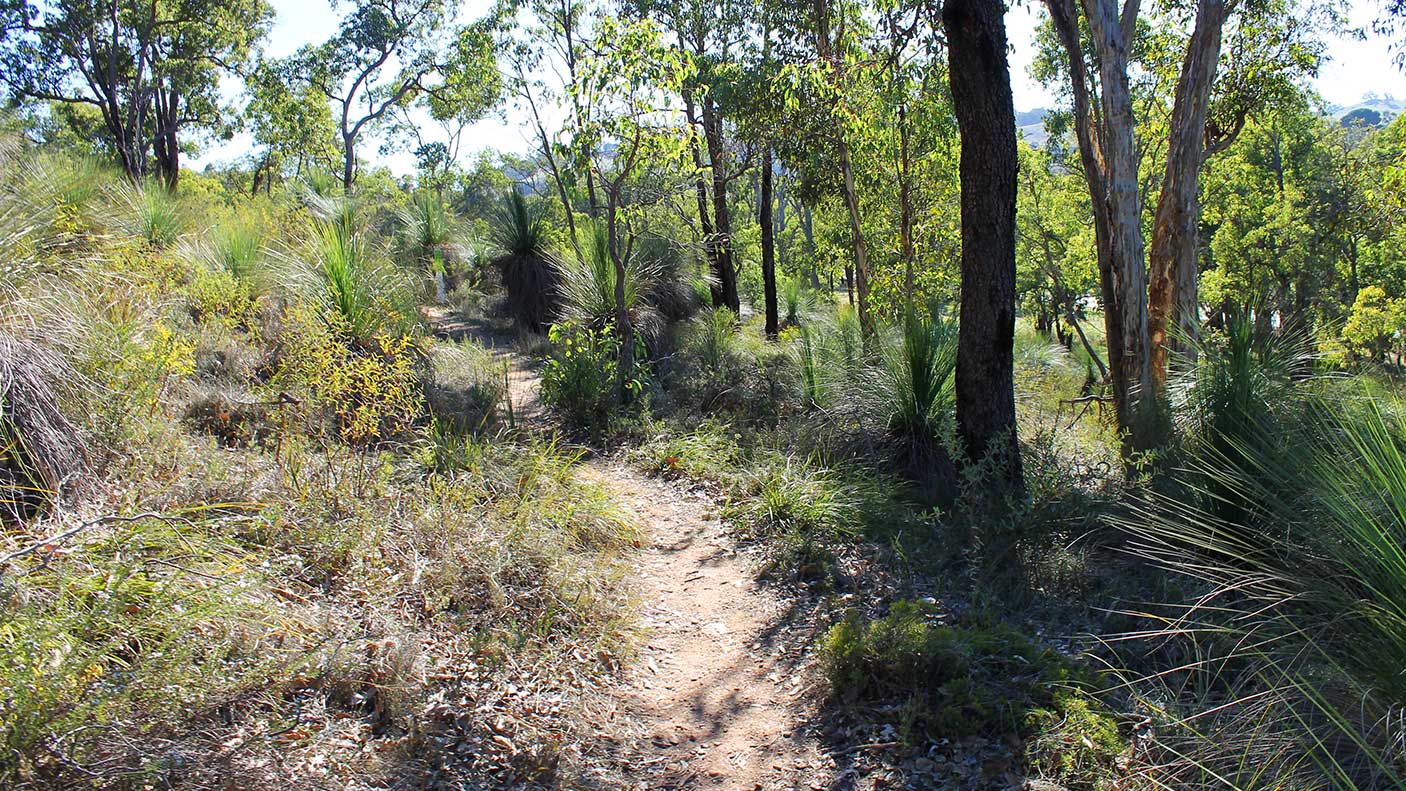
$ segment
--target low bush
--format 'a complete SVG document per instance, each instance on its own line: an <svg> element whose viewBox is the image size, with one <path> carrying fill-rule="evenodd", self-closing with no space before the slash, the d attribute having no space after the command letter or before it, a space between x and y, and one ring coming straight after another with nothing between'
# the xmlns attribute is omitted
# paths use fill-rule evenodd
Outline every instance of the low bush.
<svg viewBox="0 0 1406 791"><path fill-rule="evenodd" d="M541 394L544 402L555 409L571 426L595 433L602 432L608 427L610 416L620 403L619 383L618 378L620 342L610 325L599 329L577 322L554 324L548 336L553 348L543 372ZM627 377L627 388L637 395L643 390L642 372L637 370Z"/></svg>
<svg viewBox="0 0 1406 791"><path fill-rule="evenodd" d="M1113 774L1115 759L1126 747L1115 720L1102 705L1079 688L1086 680L1069 660L1006 626L975 627L945 624L935 608L924 603L902 601L891 604L886 615L872 619L853 613L828 631L822 646L822 659L837 699L852 703L903 703L911 731L903 735L912 742L922 737L954 740L977 735L993 738L1011 735L1032 739L1027 759L1033 769L1076 787L1093 787ZM1080 747L1071 750L1064 737L1074 740Z"/></svg>
<svg viewBox="0 0 1406 791"><path fill-rule="evenodd" d="M460 432L484 428L493 422L506 394L506 370L490 351L466 340L451 344L437 345L430 354L429 377L423 387L431 416Z"/></svg>
<svg viewBox="0 0 1406 791"><path fill-rule="evenodd" d="M286 313L279 369L273 383L284 389L307 394L304 412L310 419L309 428L316 433L326 433L357 447L405 437L410 428L424 415L425 403L422 382L423 353L410 336L375 335L350 345L343 339L356 336L350 329L343 329L337 313L323 315L305 306L294 306Z"/></svg>

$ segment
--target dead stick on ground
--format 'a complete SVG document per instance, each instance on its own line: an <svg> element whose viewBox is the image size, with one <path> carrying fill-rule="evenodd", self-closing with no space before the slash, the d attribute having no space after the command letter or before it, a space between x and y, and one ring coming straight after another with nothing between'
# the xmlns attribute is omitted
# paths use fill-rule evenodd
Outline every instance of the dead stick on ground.
<svg viewBox="0 0 1406 791"><path fill-rule="evenodd" d="M168 521L172 518L156 512L146 512L129 516L108 515L84 522L68 530L11 553L0 558L0 565L4 565L70 538L87 529L101 524L116 523L129 523L149 519Z"/></svg>

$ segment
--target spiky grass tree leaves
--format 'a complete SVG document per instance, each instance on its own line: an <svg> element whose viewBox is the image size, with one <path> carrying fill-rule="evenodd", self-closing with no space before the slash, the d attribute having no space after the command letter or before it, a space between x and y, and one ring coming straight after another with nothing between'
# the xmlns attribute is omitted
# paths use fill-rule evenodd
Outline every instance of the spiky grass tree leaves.
<svg viewBox="0 0 1406 791"><path fill-rule="evenodd" d="M562 304L563 266L549 246L548 227L541 214L530 209L523 195L514 189L505 198L494 229L493 240L500 252L492 263L498 268L506 296L508 312L523 326L535 333L543 333L551 323L560 317Z"/></svg>

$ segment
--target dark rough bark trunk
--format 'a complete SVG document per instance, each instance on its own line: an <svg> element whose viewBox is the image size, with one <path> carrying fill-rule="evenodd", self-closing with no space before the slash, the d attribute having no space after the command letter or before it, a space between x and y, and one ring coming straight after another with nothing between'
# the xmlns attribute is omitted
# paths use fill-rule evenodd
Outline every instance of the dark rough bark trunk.
<svg viewBox="0 0 1406 791"><path fill-rule="evenodd" d="M737 279L733 256L733 242L731 233L730 212L727 197L727 154L723 138L722 125L715 102L705 97L702 107L703 121L712 173L712 194L715 231L714 236L716 269L722 305L736 313L740 311L740 300L737 288Z"/></svg>
<svg viewBox="0 0 1406 791"><path fill-rule="evenodd" d="M942 14L948 45L950 86L961 139L960 169L962 237L959 338L956 377L956 412L958 431L968 462L978 462L994 454L1001 458L1007 482L1018 488L1022 482L1014 397L1013 344L1015 321L1015 236L1017 155L1014 111L1007 56L1002 0L946 0Z"/></svg>
<svg viewBox="0 0 1406 791"><path fill-rule="evenodd" d="M768 338L775 339L779 332L779 314L778 316L774 230L772 212L773 194L772 153L769 148L764 151L761 163L759 209L758 221L760 228L765 310L765 331Z"/></svg>
<svg viewBox="0 0 1406 791"><path fill-rule="evenodd" d="M157 174L169 190L176 191L179 183L180 165L178 134L178 126L180 98L178 93L158 86L154 94L155 133L153 143Z"/></svg>
<svg viewBox="0 0 1406 791"><path fill-rule="evenodd" d="M354 183L356 158L355 153L355 136L343 134L343 151L344 159L342 180L345 192L351 193Z"/></svg>
<svg viewBox="0 0 1406 791"><path fill-rule="evenodd" d="M1221 34L1228 10L1226 0L1198 0L1196 21L1180 74L1170 125L1170 137L1164 174L1154 216L1149 255L1149 343L1153 381L1159 396L1165 388L1169 354L1186 354L1193 348L1180 340L1193 338L1199 324L1199 303L1195 294L1200 211L1198 191L1199 177L1205 157L1205 129L1210 96L1221 49Z"/></svg>

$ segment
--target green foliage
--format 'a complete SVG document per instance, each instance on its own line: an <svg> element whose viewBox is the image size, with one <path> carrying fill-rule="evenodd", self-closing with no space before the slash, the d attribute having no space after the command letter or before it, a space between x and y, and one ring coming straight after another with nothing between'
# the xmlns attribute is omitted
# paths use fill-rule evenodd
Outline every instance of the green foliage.
<svg viewBox="0 0 1406 791"><path fill-rule="evenodd" d="M306 298L319 307L324 322L357 344L369 345L378 337L400 335L409 332L416 320L415 291L401 272L387 262L381 249L367 228L362 227L356 206L350 199L329 199L318 204L319 218L314 222L308 253L308 261L296 275Z"/></svg>
<svg viewBox="0 0 1406 791"><path fill-rule="evenodd" d="M564 316L597 328L604 327L616 319L615 269L609 246L607 230L603 223L595 223L586 231L581 255L559 265ZM631 256L625 262L624 297L625 307L638 333L646 337L654 337L661 328L657 313L647 300L658 275L655 265L641 256Z"/></svg>
<svg viewBox="0 0 1406 791"><path fill-rule="evenodd" d="M123 205L124 213L120 220L123 230L155 249L170 248L190 226L190 217L178 198L164 187L154 184L142 185L131 185L123 183L116 191Z"/></svg>
<svg viewBox="0 0 1406 791"><path fill-rule="evenodd" d="M1208 335L1199 341L1198 363L1175 378L1168 391L1177 416L1184 439L1208 446L1208 451L1232 460L1248 450L1270 447L1285 438L1284 428L1292 426L1297 417L1295 397L1301 392L1296 378L1312 370L1314 363L1310 339L1293 328L1270 334L1257 327L1253 316L1247 309L1229 312L1223 335Z"/></svg>
<svg viewBox="0 0 1406 791"><path fill-rule="evenodd" d="M755 535L789 535L818 539L833 539L841 535L857 532L861 526L863 492L836 473L811 460L796 459L788 456L758 466L743 479L737 492L738 498L724 509L724 515L743 529Z"/></svg>
<svg viewBox="0 0 1406 791"><path fill-rule="evenodd" d="M1124 748L1110 714L1097 702L1076 690L1080 677L1068 660L1004 625L985 628L945 625L933 607L919 602L898 601L890 605L886 615L871 619L854 612L830 629L822 644L822 660L835 694L841 701L902 702L915 731L903 735L912 741L925 733L950 738L1012 734L1031 735L1051 726L1079 729L1079 736L1094 742L1085 753L1073 757L1065 744L1053 743L1051 754L1036 761L1058 761L1067 756L1083 775L1111 772L1114 756Z"/></svg>
<svg viewBox="0 0 1406 791"><path fill-rule="evenodd" d="M1406 341L1406 299L1391 299L1381 287L1373 285L1362 288L1359 292L1341 331L1342 337L1352 357L1378 363L1386 363L1388 354L1394 351L1399 356Z"/></svg>
<svg viewBox="0 0 1406 791"><path fill-rule="evenodd" d="M12 592L16 585L29 595L7 595L0 604L0 741L0 782L10 785L45 777L65 786L88 781L73 766L97 765L123 744L112 724L122 722L147 739L170 739L176 719L190 707L253 691L266 683L277 659L248 639L272 630L272 608L249 592L260 576L241 561L247 552L229 542L149 518L134 520L76 552L24 561L29 574L6 582ZM160 767L161 756L150 752L129 757L138 761L128 772L147 773ZM50 748L56 738L64 741L62 757Z"/></svg>
<svg viewBox="0 0 1406 791"><path fill-rule="evenodd" d="M923 317L909 310L897 341L883 346L883 373L872 393L874 404L888 417L889 427L900 435L922 443L940 439L951 429L955 404L956 326L938 316Z"/></svg>
<svg viewBox="0 0 1406 791"><path fill-rule="evenodd" d="M241 217L218 225L212 231L209 258L210 262L239 280L252 284L257 284L266 264L267 250L265 239L266 229L247 217Z"/></svg>
<svg viewBox="0 0 1406 791"><path fill-rule="evenodd" d="M781 310L781 322L783 326L799 327L804 324L816 305L816 298L807 285L798 277L780 277L778 281L778 294Z"/></svg>
<svg viewBox="0 0 1406 791"><path fill-rule="evenodd" d="M308 393L311 400L306 405L315 431L327 430L343 441L357 447L405 437L426 406L421 381L421 354L412 337L378 334L363 338L341 322L341 313L319 314L297 305L285 315L282 358L275 381L288 388ZM354 344L348 344L347 338L359 338Z"/></svg>
<svg viewBox="0 0 1406 791"><path fill-rule="evenodd" d="M574 322L554 324L548 335L554 351L543 372L542 399L558 411L570 425L593 432L600 432L608 427L609 420L618 403L618 379L620 340L609 323L600 329ZM637 370L627 377L627 388L638 395L644 386Z"/></svg>
<svg viewBox="0 0 1406 791"><path fill-rule="evenodd" d="M494 419L506 393L506 372L503 365L487 350L468 341L461 341L455 344L436 346L431 355L431 376L425 386L425 394L430 414L439 422L460 432L483 428Z"/></svg>
<svg viewBox="0 0 1406 791"><path fill-rule="evenodd" d="M1175 670L1212 695L1230 695L1230 706L1193 699L1184 704L1220 712L1203 730L1193 731L1182 748L1210 771L1235 775L1251 742L1292 745L1248 768L1271 784L1311 769L1318 782L1341 788L1398 787L1406 780L1391 762L1378 725L1386 711L1406 700L1406 689L1390 658L1406 648L1406 622L1399 604L1406 592L1402 503L1406 501L1406 447L1396 405L1335 399L1319 401L1298 422L1275 425L1286 445L1240 434L1238 424L1193 455L1182 479L1191 491L1155 495L1121 523L1141 555L1202 587L1202 593L1168 622L1164 635L1210 655L1205 661L1191 661ZM1247 707L1270 714L1256 723L1243 720Z"/></svg>

